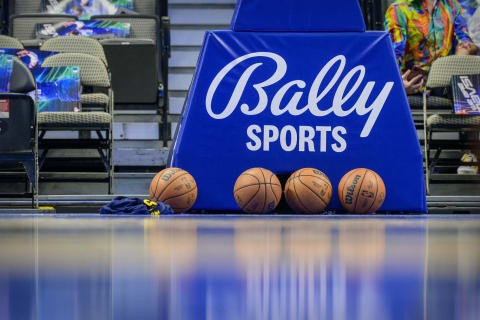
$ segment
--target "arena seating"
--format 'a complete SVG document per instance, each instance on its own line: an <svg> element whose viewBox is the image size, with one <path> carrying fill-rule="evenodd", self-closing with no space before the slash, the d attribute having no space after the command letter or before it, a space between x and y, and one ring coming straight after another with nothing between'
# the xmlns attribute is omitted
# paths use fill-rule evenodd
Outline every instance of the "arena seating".
<svg viewBox="0 0 480 320"><path fill-rule="evenodd" d="M81 36L66 36L64 37L57 37L49 39L44 42L40 48L40 50L49 51L68 53L80 53L89 54L95 56L104 62L108 68L107 60L102 46L97 40L87 37Z"/></svg>
<svg viewBox="0 0 480 320"><path fill-rule="evenodd" d="M0 48L20 49L24 49L23 45L18 39L4 35L0 35Z"/></svg>
<svg viewBox="0 0 480 320"><path fill-rule="evenodd" d="M108 40L102 43L107 51L107 59L111 60L110 67L113 89L119 93L115 95L116 110L148 110L159 114L161 125L160 133L163 138L163 145L167 146L169 135L169 128L167 123L168 103L168 68L169 46L169 20L167 16L167 1L147 0L134 0L134 12L139 14L126 14L111 16L96 16L91 19L105 19L118 21L120 19L131 24L131 34L127 41ZM42 40L35 39L35 24L42 23L68 21L75 21L76 17L68 15L47 14L41 13L43 9L43 0L4 0L5 9L9 17L9 34L23 42L27 48L39 48ZM154 44L147 43L145 39L150 39ZM149 65L154 65L155 69L145 67ZM137 68L135 73L130 72L132 68ZM125 61L129 61L128 67ZM110 52L115 50L115 54ZM134 75L134 80L130 77Z"/></svg>
<svg viewBox="0 0 480 320"><path fill-rule="evenodd" d="M451 100L447 101L439 106L451 110L447 113L436 113L428 116L427 111L430 107L438 107L438 105L430 105L427 97L429 93L428 90L435 88L442 88L450 85L452 75L457 75L480 74L480 57L476 56L448 56L436 60L432 65L426 85L427 89L423 94L423 114L425 133L425 143L424 147L427 167L426 172L427 194L430 190L429 186L434 169L443 162L440 158L442 151L449 149L459 150L470 150L478 148L478 132L480 132L480 116L472 115L457 115L453 114L453 104ZM445 141L433 139L433 134L437 132L473 132L477 133L475 141L467 140ZM433 149L435 152L434 158L430 160L430 153ZM455 166L461 165L456 163ZM474 163L473 165L479 165Z"/></svg>
<svg viewBox="0 0 480 320"><path fill-rule="evenodd" d="M0 100L7 100L9 104L9 117L0 119L0 128L2 132L0 135L0 170L11 169L17 168L19 164L22 165L30 182L31 189L22 194L1 194L2 197L32 196L32 207L38 207L38 139L36 103L27 93L36 90L36 85L35 80L29 69L17 58L13 56L13 68L10 83L10 93L0 93Z"/></svg>
<svg viewBox="0 0 480 320"><path fill-rule="evenodd" d="M75 21L77 17L62 14L48 15L40 13L31 13L27 14L17 14L10 16L9 21L9 34L14 37L21 41L25 47L34 48L38 48L42 40L36 39L35 32L35 28L36 24L43 23L52 23L70 21Z"/></svg>
<svg viewBox="0 0 480 320"><path fill-rule="evenodd" d="M167 123L168 103L168 74L168 21L166 0L135 0L133 11L126 10L120 15L94 16L90 19L123 21L131 24L129 37L121 39L107 39L100 42L105 49L102 59L108 66L113 92L119 92L113 96L117 113L115 126L119 129L116 138L118 143L116 148L121 148L122 155L146 146L163 144L167 145L169 137L169 127ZM76 52L92 54L100 51L87 49L81 44L73 40L51 39L52 40L36 39L36 24L78 20L75 16L60 14L43 14L43 0L3 0L4 25L3 31L15 38L28 49L37 49L61 52ZM58 179L68 168L63 159L71 154L76 160L71 162L80 173L85 166L97 172L102 168L100 162L91 167L86 164L95 157L95 153L87 152L85 162L79 146L70 150L42 153L42 181L48 182ZM78 137L76 132L62 132L57 127L54 133L51 129L43 132L41 145L51 147L58 142L57 147L68 140L72 143L85 143L85 137L97 136L94 131L78 130ZM130 128L141 126L139 122L147 122L148 129L141 133L142 142L137 146L133 146L130 135ZM82 105L89 111L103 111L91 104L86 105L86 99L100 97L96 91L96 95L82 95ZM108 144L113 140L113 124ZM41 120L47 115L40 115ZM86 92L91 89L87 85ZM111 117L113 121L113 105ZM48 161L44 160L48 153ZM107 158L114 159L109 154ZM109 183L111 193L112 183ZM158 129L152 130L155 125ZM110 176L113 181L113 172ZM103 163L109 163L108 159Z"/></svg>
<svg viewBox="0 0 480 320"><path fill-rule="evenodd" d="M159 57L160 31L160 21L157 16L136 15L105 16L93 16L91 20L106 20L130 23L130 38L126 39L110 39L100 40L104 47L112 74L113 88L117 93L115 101L119 109L157 109L159 104L158 97L159 86L161 85Z"/></svg>
<svg viewBox="0 0 480 320"><path fill-rule="evenodd" d="M103 61L92 55L80 53L60 53L49 57L43 62L42 67L65 66L78 66L80 70L80 80L83 88L101 88L108 93L85 93L81 95L82 108L81 112L47 112L39 113L38 118L40 135L39 140L39 147L43 150L40 159L40 168L48 153L52 149L92 149L97 150L106 172L106 179L99 174L95 181L108 181L108 194L113 194L114 171L113 152L113 111L114 107L110 76ZM51 130L63 131L68 130L72 131L95 132L97 137L88 136L81 139L44 139L46 132Z"/></svg>

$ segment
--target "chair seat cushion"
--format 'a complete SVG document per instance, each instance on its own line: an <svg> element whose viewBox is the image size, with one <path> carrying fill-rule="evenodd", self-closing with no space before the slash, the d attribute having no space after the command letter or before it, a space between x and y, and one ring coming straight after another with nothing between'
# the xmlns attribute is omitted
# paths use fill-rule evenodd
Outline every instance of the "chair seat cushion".
<svg viewBox="0 0 480 320"><path fill-rule="evenodd" d="M480 126L480 116L474 115L466 115L444 114L436 114L428 117L427 122L427 127L432 128L458 129L463 129L461 128L469 129L474 128L478 129Z"/></svg>
<svg viewBox="0 0 480 320"><path fill-rule="evenodd" d="M45 127L67 127L72 128L97 127L108 128L112 120L112 116L108 113L104 112L42 112L38 114L38 123L40 128Z"/></svg>
<svg viewBox="0 0 480 320"><path fill-rule="evenodd" d="M428 96L427 99L427 109L447 109L452 110L453 106L452 101L449 99L441 97L435 96ZM408 95L407 98L411 109L423 109L423 96L419 95Z"/></svg>
<svg viewBox="0 0 480 320"><path fill-rule="evenodd" d="M82 94L81 97L81 103L84 104L91 104L104 105L108 105L109 103L109 99L108 95L101 93L94 93L90 94Z"/></svg>

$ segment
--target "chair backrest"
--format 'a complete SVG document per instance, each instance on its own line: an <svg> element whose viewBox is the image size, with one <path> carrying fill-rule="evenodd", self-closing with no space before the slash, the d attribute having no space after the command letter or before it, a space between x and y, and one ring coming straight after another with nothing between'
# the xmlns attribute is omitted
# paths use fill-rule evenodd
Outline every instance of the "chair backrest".
<svg viewBox="0 0 480 320"><path fill-rule="evenodd" d="M22 61L15 57L13 59L13 68L10 83L10 91L13 93L4 93L0 94L0 104L7 107L6 115L0 118L0 156L3 151L23 151L32 150L35 133L36 105L34 101L27 93L36 89L35 79L26 65L21 62Z"/></svg>
<svg viewBox="0 0 480 320"><path fill-rule="evenodd" d="M10 80L10 92L15 93L21 93L25 94L30 92L36 90L36 83L35 79L30 70L19 58L13 56L13 65L12 72Z"/></svg>
<svg viewBox="0 0 480 320"><path fill-rule="evenodd" d="M157 15L158 13L158 8L157 6L158 0L134 0L134 11L138 12L139 14L148 15Z"/></svg>
<svg viewBox="0 0 480 320"><path fill-rule="evenodd" d="M9 6L10 14L20 14L41 13L43 10L43 0L9 0Z"/></svg>
<svg viewBox="0 0 480 320"><path fill-rule="evenodd" d="M480 56L473 56L454 55L440 58L434 61L431 67L428 77L426 85L427 88L432 88L445 87L450 85L452 75L461 75L480 74Z"/></svg>
<svg viewBox="0 0 480 320"><path fill-rule="evenodd" d="M104 15L91 16L91 20L107 20L119 22L130 23L130 34L129 38L135 38L148 39L153 40L158 49L159 27L160 22L158 17L150 15L116 15L114 16Z"/></svg>
<svg viewBox="0 0 480 320"><path fill-rule="evenodd" d="M90 86L107 88L111 88L110 78L106 66L103 61L93 55L81 53L59 53L54 55L47 57L42 64L42 67L69 66L78 66L80 69L80 78L82 86Z"/></svg>
<svg viewBox="0 0 480 320"><path fill-rule="evenodd" d="M8 116L0 118L0 160L4 151L12 152L13 151L28 151L32 152L33 143L35 138L35 132L36 106L33 99L30 96L22 94L2 93L0 96L0 104L7 104L9 107Z"/></svg>
<svg viewBox="0 0 480 320"><path fill-rule="evenodd" d="M20 49L24 49L24 47L23 45L18 39L11 37L3 35L0 35L0 48Z"/></svg>
<svg viewBox="0 0 480 320"><path fill-rule="evenodd" d="M76 17L71 15L55 14L23 14L21 15L14 15L10 17L10 22L9 31L10 35L20 40L30 40L36 38L36 24L47 23L55 23L69 21L76 21Z"/></svg>
<svg viewBox="0 0 480 320"><path fill-rule="evenodd" d="M107 61L102 45L97 40L90 38L82 36L63 36L49 39L44 42L40 48L41 50L50 51L62 52L67 53L83 53L92 55L97 57L103 61L107 65Z"/></svg>
<svg viewBox="0 0 480 320"><path fill-rule="evenodd" d="M43 0L9 0L9 6L11 14L20 14L39 13L43 11ZM157 14L158 7L157 4L158 0L134 0L134 11L135 11L141 14Z"/></svg>

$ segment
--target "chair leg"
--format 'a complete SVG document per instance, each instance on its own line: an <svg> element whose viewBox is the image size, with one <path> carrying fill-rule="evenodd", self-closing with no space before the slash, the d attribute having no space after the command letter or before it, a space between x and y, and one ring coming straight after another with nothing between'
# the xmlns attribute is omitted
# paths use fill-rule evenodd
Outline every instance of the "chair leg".
<svg viewBox="0 0 480 320"><path fill-rule="evenodd" d="M427 115L426 111L427 105L427 95L425 91L424 90L423 97L423 113L424 135L424 147L425 169L425 174L426 194L429 195L430 193L430 186L429 159L429 154L428 156L429 149L428 145L429 135L429 131L427 125Z"/></svg>
<svg viewBox="0 0 480 320"><path fill-rule="evenodd" d="M114 160L113 141L113 132L111 129L109 133L108 131L109 139L109 148L108 152L109 164L109 194L113 194L114 192Z"/></svg>
<svg viewBox="0 0 480 320"><path fill-rule="evenodd" d="M114 128L113 117L115 104L114 101L114 92L111 90L109 90L110 103L110 107L109 110L112 116L112 119L107 133L107 138L109 142L109 153L108 155L110 167L109 176L109 186L108 190L109 194L114 194L114 154L113 150L114 138Z"/></svg>
<svg viewBox="0 0 480 320"><path fill-rule="evenodd" d="M39 171L38 152L35 157L35 186L32 191L34 195L34 205L37 210L39 207Z"/></svg>
<svg viewBox="0 0 480 320"><path fill-rule="evenodd" d="M439 162L442 150L441 148L437 148L433 157L430 164L429 169L431 176L433 173L437 163ZM431 140L432 133L430 133L429 140ZM431 148L430 147L428 151L429 153L431 152Z"/></svg>
<svg viewBox="0 0 480 320"><path fill-rule="evenodd" d="M38 182L36 166L36 160L31 161L29 160L30 161L25 161L22 163L24 167L32 188L32 208L34 208L38 207L38 201L36 196L38 188Z"/></svg>
<svg viewBox="0 0 480 320"><path fill-rule="evenodd" d="M32 188L34 206L37 210L39 207L39 171L40 165L39 161L38 142L40 138L44 139L43 138L46 132L44 130L41 134L41 137L39 137L38 123L36 123L35 126L35 142L33 150L34 152L34 174L35 184Z"/></svg>
<svg viewBox="0 0 480 320"><path fill-rule="evenodd" d="M429 145L429 137L428 128L426 132L425 131L424 146L425 168L426 191L427 195L430 195L430 173L429 154L430 150Z"/></svg>

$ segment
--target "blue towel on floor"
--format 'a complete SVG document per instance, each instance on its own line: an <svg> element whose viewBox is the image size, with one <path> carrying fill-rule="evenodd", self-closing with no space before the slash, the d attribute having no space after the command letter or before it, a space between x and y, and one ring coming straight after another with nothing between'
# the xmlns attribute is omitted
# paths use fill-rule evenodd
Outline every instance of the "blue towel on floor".
<svg viewBox="0 0 480 320"><path fill-rule="evenodd" d="M160 202L154 202L147 199L143 200L139 198L132 198L120 196L115 198L108 204L102 207L99 214L133 215L170 215L174 214L173 209L167 204Z"/></svg>

